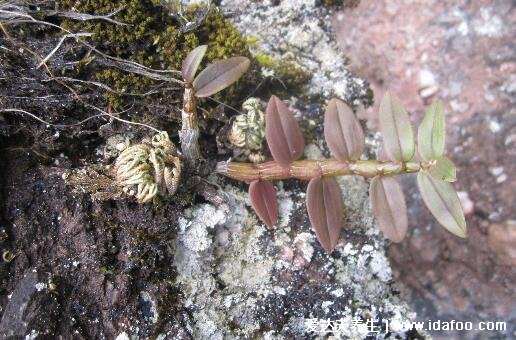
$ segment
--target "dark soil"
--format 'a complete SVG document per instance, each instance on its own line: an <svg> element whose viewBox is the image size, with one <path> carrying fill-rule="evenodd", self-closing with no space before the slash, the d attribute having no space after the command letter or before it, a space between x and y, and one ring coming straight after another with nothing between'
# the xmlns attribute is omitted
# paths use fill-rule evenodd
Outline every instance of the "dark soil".
<svg viewBox="0 0 516 340"><path fill-rule="evenodd" d="M1 189L1 224L4 235L1 245L2 250L13 252L14 260L0 263L1 297L4 312L0 328L0 334L24 336L34 330L40 334L56 335L75 334L80 338L114 338L121 326L130 324L139 327L141 335L145 337L155 336L163 329L182 329L183 319L188 317L178 301L178 292L172 283L175 275L167 243L174 237L177 211L183 209L176 203L164 203L158 207L144 206L128 201L98 203L91 200L88 194L74 194L62 181L63 170L73 163L64 157L53 157L43 151L36 151L26 142L27 136L21 132L2 138ZM149 308L139 295L144 290L159 301L159 306L166 306L166 311L160 311L160 319L155 325L150 321ZM45 145L57 153L73 153L78 147L71 143L66 149L55 144ZM36 282L47 285L40 293L32 289ZM14 120L8 124L16 123L26 125L26 121ZM59 166L52 165L48 160L59 161ZM27 306L20 304L20 300L27 301ZM28 279L33 283L25 284Z"/></svg>
<svg viewBox="0 0 516 340"><path fill-rule="evenodd" d="M114 338L129 325L143 338L155 337L164 330L183 338L189 338L185 325L189 315L180 302L180 293L174 284L175 274L168 242L175 237L177 214L198 198L192 195L192 187L200 184L199 177L211 170L215 164L203 162L201 169L185 169L189 182L172 201L166 201L158 206L137 204L132 200L96 202L87 194L78 194L65 185L62 177L65 171L92 163L102 162L95 151L110 135L130 131L138 138L150 132L145 129L134 127L101 117L77 126L58 128L41 123L21 112L2 112L0 118L0 246L4 259L0 264L0 338L22 338L29 333L42 339L91 339ZM24 25L25 33L22 40L12 30L9 38L2 34L0 41L0 108L22 109L54 124L73 124L96 113L84 106L84 102L106 109L102 91L89 86L75 87L75 96L65 84L51 79L51 75L45 67L37 68L38 62L32 51L44 56L56 43L55 31L36 26ZM65 66L66 58L83 52L80 47L71 42L64 44L52 60L52 71L59 75ZM172 137L177 141L177 122L156 115L149 123L159 128L171 127ZM203 151L217 153L213 143L204 142ZM159 306L160 310L154 312L148 296ZM153 320L156 312L161 316L157 321ZM159 104L155 97L150 99L155 105Z"/></svg>

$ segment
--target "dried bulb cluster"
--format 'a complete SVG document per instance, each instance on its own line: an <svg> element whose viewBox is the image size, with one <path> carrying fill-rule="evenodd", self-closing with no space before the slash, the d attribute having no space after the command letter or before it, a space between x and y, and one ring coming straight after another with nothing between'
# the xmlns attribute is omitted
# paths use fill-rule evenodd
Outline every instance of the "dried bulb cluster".
<svg viewBox="0 0 516 340"><path fill-rule="evenodd" d="M264 157L261 152L263 143L265 136L265 119L260 99L256 98L249 98L243 103L242 107L245 112L235 117L232 123L231 128L228 134L228 141L235 147L241 149L242 153L250 159L254 163L256 163L264 161Z"/></svg>
<svg viewBox="0 0 516 340"><path fill-rule="evenodd" d="M131 146L121 152L115 163L116 179L117 184L122 187L127 194L135 196L139 203L146 203L158 197L171 197L176 191L179 183L181 172L181 163L174 145L166 132L160 132L149 140L142 141L142 143Z"/></svg>

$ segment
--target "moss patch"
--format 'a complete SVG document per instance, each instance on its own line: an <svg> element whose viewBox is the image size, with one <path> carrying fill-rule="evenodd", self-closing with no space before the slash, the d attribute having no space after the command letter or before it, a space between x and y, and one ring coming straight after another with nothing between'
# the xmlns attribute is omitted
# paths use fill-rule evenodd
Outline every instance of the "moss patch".
<svg viewBox="0 0 516 340"><path fill-rule="evenodd" d="M119 25L101 20L81 22L67 19L62 22L62 27L74 32L93 32L90 42L94 43L97 48L107 54L128 60L137 62L148 67L159 69L180 69L182 61L192 49L201 44L208 44L209 48L205 59L205 63L211 62L215 60L237 55L249 55L246 40L216 8L212 8L201 26L189 32L182 32L180 24L174 16L156 0L122 0L118 1L102 0L58 0L59 9L98 15L110 13L122 8L120 12L112 18L128 25ZM106 68L93 71L93 79L106 83L118 92L143 93L158 82L142 76L129 73L113 68ZM184 17L193 22L206 8L196 5L188 8ZM124 102L118 94L107 93L106 98L111 105L118 107ZM84 71L85 63L79 63L77 71Z"/></svg>
<svg viewBox="0 0 516 340"><path fill-rule="evenodd" d="M277 60L266 54L257 54L255 57L258 63L263 67L267 68L273 72L273 77L277 79L281 82L281 86L274 90L281 92L298 92L303 90L311 78L311 74L300 66L294 61L289 59Z"/></svg>
<svg viewBox="0 0 516 340"><path fill-rule="evenodd" d="M360 2L360 0L320 0L321 5L326 6L324 7L341 8L352 8L357 6Z"/></svg>

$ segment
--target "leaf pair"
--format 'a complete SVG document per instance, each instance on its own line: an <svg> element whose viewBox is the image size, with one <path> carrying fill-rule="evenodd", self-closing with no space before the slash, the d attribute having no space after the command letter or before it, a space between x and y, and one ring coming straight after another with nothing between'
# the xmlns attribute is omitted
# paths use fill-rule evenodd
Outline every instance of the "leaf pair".
<svg viewBox="0 0 516 340"><path fill-rule="evenodd" d="M234 57L223 60L217 61L209 65L195 77L198 68L207 50L207 45L203 45L195 48L189 53L183 62L181 73L186 83L193 85L196 97L208 97L222 90L235 82L246 72L250 65L250 60L245 57Z"/></svg>
<svg viewBox="0 0 516 340"><path fill-rule="evenodd" d="M434 102L427 110L424 118L418 129L418 150L422 159L431 163L430 167L426 170L422 169L418 174L417 181L420 192L426 205L437 220L442 225L450 232L459 237L466 237L466 223L460 201L456 192L450 183L456 180L456 170L454 165L448 158L444 157L445 145L445 127L444 108L440 102Z"/></svg>
<svg viewBox="0 0 516 340"><path fill-rule="evenodd" d="M288 168L291 162L298 159L302 156L305 144L302 132L297 122L285 103L275 96L271 96L267 106L265 120L265 133L267 142L272 155L275 161L283 167ZM271 227L277 222L278 214L276 192L273 186L270 182L257 180L250 183L249 191L251 203L258 216L267 226Z"/></svg>
<svg viewBox="0 0 516 340"><path fill-rule="evenodd" d="M457 194L449 183L456 180L456 169L452 162L444 156L445 144L445 133L444 110L441 103L435 102L427 109L425 116L418 130L418 151L423 160L430 166L426 169L421 169L418 175L418 186L426 205L434 216L447 230L460 237L466 237L466 226L464 217ZM390 93L386 93L380 105L379 114L381 131L383 136L386 155L394 162L408 162L413 158L415 151L415 145L412 129L408 115L399 99ZM385 236L395 242L399 242L405 236L407 223L405 201L401 188L395 180L387 177L375 177L371 183L370 192L372 203L373 211Z"/></svg>
<svg viewBox="0 0 516 340"><path fill-rule="evenodd" d="M317 177L310 180L307 191L306 204L310 221L320 243L327 252L331 252L335 247L339 239L343 215L343 200L341 190L334 177ZM274 160L283 167L288 168L292 162L298 159L302 156L305 144L302 132L292 114L284 102L275 96L271 96L266 111L266 139ZM264 223L270 227L276 223L278 216L276 193L272 184L265 181L253 181L250 186L249 191L252 205L257 214ZM341 119L335 116L342 107L333 101L330 111L333 119ZM353 155L357 152L356 148L352 148Z"/></svg>
<svg viewBox="0 0 516 340"><path fill-rule="evenodd" d="M343 224L344 211L343 196L337 181L334 177L330 177L325 176L311 179L308 185L306 203L310 221L315 231L317 237L326 252L330 253L335 247L338 242ZM345 103L340 100L334 98L329 101L326 109L324 119L324 134L326 142L332 154L337 160L342 161L358 160L363 151L365 146L365 141L364 134L359 122L352 111Z"/></svg>
<svg viewBox="0 0 516 340"><path fill-rule="evenodd" d="M319 241L325 250L329 253L334 249L339 239L342 225L343 213L343 202L342 193L337 181L334 177L318 177L313 179L309 182L307 190L306 203L309 219ZM250 183L249 193L252 206L258 216L268 227L272 227L277 221L278 217L278 209L276 196L276 192L271 182L256 180Z"/></svg>

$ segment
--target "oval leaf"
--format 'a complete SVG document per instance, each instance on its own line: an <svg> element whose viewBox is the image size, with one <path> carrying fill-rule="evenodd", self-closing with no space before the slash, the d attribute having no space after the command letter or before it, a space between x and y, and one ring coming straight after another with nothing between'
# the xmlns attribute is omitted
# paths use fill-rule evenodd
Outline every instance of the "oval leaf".
<svg viewBox="0 0 516 340"><path fill-rule="evenodd" d="M187 56L183 62L181 71L183 78L187 83L191 83L193 81L198 68L206 52L208 45L201 45L192 50Z"/></svg>
<svg viewBox="0 0 516 340"><path fill-rule="evenodd" d="M382 134L386 152L392 161L401 161L406 162L412 159L415 151L413 132L408 115L400 101L397 97L387 92L384 96L380 104L379 113L380 128Z"/></svg>
<svg viewBox="0 0 516 340"><path fill-rule="evenodd" d="M338 184L334 177L318 177L311 180L308 185L306 200L307 209L310 221L318 239L325 251L329 253L333 251L339 239L343 221L343 200L342 193Z"/></svg>
<svg viewBox="0 0 516 340"><path fill-rule="evenodd" d="M284 102L275 96L271 96L266 109L266 124L265 129L267 142L272 155L276 162L283 167L289 167L291 162L300 158L303 153L305 144L303 135L296 120Z"/></svg>
<svg viewBox="0 0 516 340"><path fill-rule="evenodd" d="M450 232L459 237L466 238L466 224L462 208L457 194L450 183L435 179L427 173L420 171L417 178L418 186L424 201L426 205L438 222L446 228Z"/></svg>
<svg viewBox="0 0 516 340"><path fill-rule="evenodd" d="M408 228L407 208L404 195L400 185L397 180L392 177L387 177L375 176L371 182L369 192L373 212L385 237L394 242L401 242L405 236Z"/></svg>
<svg viewBox="0 0 516 340"><path fill-rule="evenodd" d="M455 166L449 159L445 157L440 157L442 158L437 159L436 163L428 169L429 174L436 179L443 180L443 181L452 182L456 181L456 170Z"/></svg>
<svg viewBox="0 0 516 340"><path fill-rule="evenodd" d="M277 222L278 216L278 208L275 189L271 182L265 181L260 181L256 180L251 183L249 189L249 193L252 206L258 216L268 227L272 227Z"/></svg>
<svg viewBox="0 0 516 340"><path fill-rule="evenodd" d="M221 60L209 65L197 76L193 82L193 86L197 97L207 97L220 91L237 81L247 70L250 64L250 60L245 57L232 57L232 58Z"/></svg>
<svg viewBox="0 0 516 340"><path fill-rule="evenodd" d="M442 104L439 102L434 102L427 110L423 120L418 129L418 147L419 153L424 160L432 160L437 159L443 156L445 147L445 125L444 110Z"/></svg>
<svg viewBox="0 0 516 340"><path fill-rule="evenodd" d="M344 161L349 160L357 160L363 152L365 145L365 140L362 128L352 111L345 103L335 98L329 101L325 114L324 121L324 136L332 155L338 160Z"/></svg>

